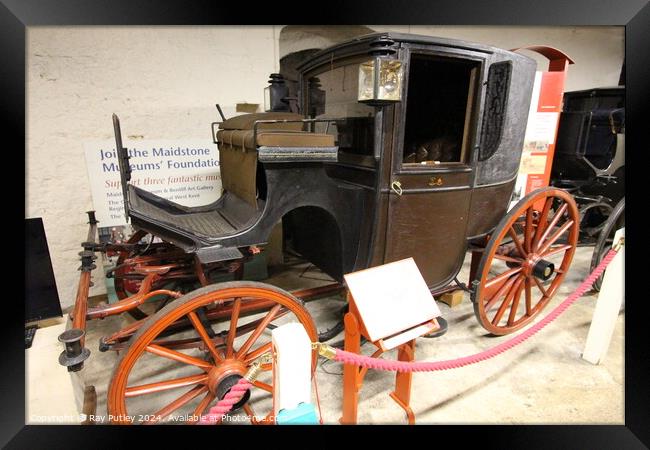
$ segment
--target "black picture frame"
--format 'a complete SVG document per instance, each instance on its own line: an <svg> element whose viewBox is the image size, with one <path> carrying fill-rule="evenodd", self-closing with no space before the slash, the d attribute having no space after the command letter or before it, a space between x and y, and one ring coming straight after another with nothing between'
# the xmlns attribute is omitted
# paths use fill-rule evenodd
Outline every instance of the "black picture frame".
<svg viewBox="0 0 650 450"><path fill-rule="evenodd" d="M632 184L626 195L634 217L635 205L642 205L644 159L642 134L647 125L640 120L650 98L650 7L647 0L610 1L606 0L559 0L527 1L505 0L488 2L412 0L408 2L381 0L363 4L340 0L329 1L319 5L313 2L260 3L170 0L69 0L49 1L27 0L2 0L0 7L0 43L2 50L0 69L3 97L3 125L17 141L13 150L25 148L25 27L43 25L222 25L291 23L298 24L392 24L584 26L589 25L625 26L627 145L633 164L628 164L627 182ZM648 316L645 295L633 295L645 289L644 281L633 276L645 266L637 263L627 265L628 294L626 305L625 386L625 426L584 425L429 427L399 428L398 440L409 446L427 442L436 447L449 438L460 444L479 439L481 448L647 448L650 443L650 402L649 375L644 363L650 359L648 342L644 333ZM0 378L0 444L9 448L28 448L121 447L137 432L144 440L170 436L170 427L155 427L155 431L102 426L25 426L24 352L21 339L23 323L18 313L10 313L5 311L2 333L4 367L8 368ZM262 431L232 427L217 431L210 427L191 427L188 435L227 447L253 442L257 439L286 442L288 438L307 447L338 446L337 434L346 434L358 441L359 433L383 431L373 427L320 427L306 431L274 426L271 437L261 436ZM644 225L642 220L627 220L627 261L644 262L640 227ZM329 440L321 440L315 433L327 433ZM173 432L176 437L180 432L177 428Z"/></svg>
<svg viewBox="0 0 650 450"><path fill-rule="evenodd" d="M26 269L25 286L26 290L25 303L25 323L56 317L63 317L55 279L52 267L49 249L42 218L25 218L25 259Z"/></svg>

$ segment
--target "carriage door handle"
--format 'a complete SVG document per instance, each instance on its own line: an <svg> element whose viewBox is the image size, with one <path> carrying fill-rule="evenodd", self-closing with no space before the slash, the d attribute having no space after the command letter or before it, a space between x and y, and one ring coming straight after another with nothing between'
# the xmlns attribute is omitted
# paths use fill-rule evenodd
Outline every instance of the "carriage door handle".
<svg viewBox="0 0 650 450"><path fill-rule="evenodd" d="M391 184L391 190L397 194L399 196L401 196L403 192L401 184L399 181L393 181Z"/></svg>

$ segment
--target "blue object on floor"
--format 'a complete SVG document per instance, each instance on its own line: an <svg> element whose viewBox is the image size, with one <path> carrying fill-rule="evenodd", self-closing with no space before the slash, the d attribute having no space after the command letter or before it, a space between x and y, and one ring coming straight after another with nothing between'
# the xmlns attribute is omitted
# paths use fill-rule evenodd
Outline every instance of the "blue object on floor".
<svg viewBox="0 0 650 450"><path fill-rule="evenodd" d="M276 425L318 425L319 423L314 405L310 403L300 403L295 409L282 409L276 417Z"/></svg>

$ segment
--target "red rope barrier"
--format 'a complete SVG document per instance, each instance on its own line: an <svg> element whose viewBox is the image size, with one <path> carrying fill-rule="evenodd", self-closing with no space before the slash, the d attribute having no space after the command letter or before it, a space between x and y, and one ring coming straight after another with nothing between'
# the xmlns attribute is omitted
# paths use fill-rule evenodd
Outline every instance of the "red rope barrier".
<svg viewBox="0 0 650 450"><path fill-rule="evenodd" d="M581 284L572 294L543 319L524 332L492 348L473 355L450 360L431 362L408 362L387 360L356 354L339 349L335 349L334 360L348 364L372 369L403 372L425 372L454 369L473 364L492 358L520 344L538 332L558 317L590 288L597 278L599 278L618 252L612 248L598 266ZM208 414L201 417L199 424L214 424L222 420L224 416L245 394L253 385L247 378L240 378L238 382L215 406L210 409Z"/></svg>
<svg viewBox="0 0 650 450"><path fill-rule="evenodd" d="M603 272L616 254L617 250L611 249L595 270L581 284L571 295L542 320L524 332L492 348L473 355L450 360L431 362L408 362L387 360L356 354L339 349L335 349L334 360L348 364L372 369L403 372L426 372L453 369L480 362L494 357L520 344L538 332L561 314L588 290L595 281Z"/></svg>
<svg viewBox="0 0 650 450"><path fill-rule="evenodd" d="M208 414L201 417L199 424L205 425L208 424L215 424L222 420L226 413L228 413L232 408L245 394L252 386L252 383L243 377L238 380L238 383L231 388L226 394L223 399L219 401L215 406L210 409Z"/></svg>

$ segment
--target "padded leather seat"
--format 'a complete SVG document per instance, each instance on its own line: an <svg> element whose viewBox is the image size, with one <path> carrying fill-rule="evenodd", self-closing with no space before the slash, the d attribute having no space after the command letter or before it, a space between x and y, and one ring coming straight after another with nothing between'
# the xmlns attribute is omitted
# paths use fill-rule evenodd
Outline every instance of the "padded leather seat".
<svg viewBox="0 0 650 450"><path fill-rule="evenodd" d="M226 120L219 125L219 129L224 130L252 130L255 121L262 120L301 120L305 118L302 115L293 113L279 112L273 112L271 113L256 113L239 115ZM265 129L301 131L303 126L302 122L293 122L283 123L262 123L257 125L259 130Z"/></svg>
<svg viewBox="0 0 650 450"><path fill-rule="evenodd" d="M279 113L262 113L246 114L233 117L221 123L216 136L220 155L222 186L225 191L230 192L247 202L253 207L257 207L257 179L258 147L293 148L300 148L303 152L311 148L332 148L335 144L334 136L327 134L319 134L302 131L305 123L296 122L258 123L256 141L254 137L254 125L257 120L301 120L305 117L298 114L278 112Z"/></svg>
<svg viewBox="0 0 650 450"><path fill-rule="evenodd" d="M258 130L257 135L257 146L279 147L332 147L335 145L334 136L327 134L322 134L299 131L283 130ZM217 142L231 146L236 149L252 151L256 149L254 142L253 130L220 130L217 134Z"/></svg>

